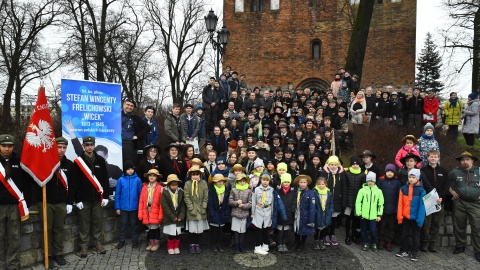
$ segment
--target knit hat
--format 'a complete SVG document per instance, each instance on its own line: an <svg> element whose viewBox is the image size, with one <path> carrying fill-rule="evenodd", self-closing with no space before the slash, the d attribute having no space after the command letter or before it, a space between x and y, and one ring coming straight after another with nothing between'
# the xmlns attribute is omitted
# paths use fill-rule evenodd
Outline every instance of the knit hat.
<svg viewBox="0 0 480 270"><path fill-rule="evenodd" d="M277 170L282 170L287 171L288 165L286 163L282 162L277 165Z"/></svg>
<svg viewBox="0 0 480 270"><path fill-rule="evenodd" d="M360 165L360 158L359 158L356 156L352 156L350 160L350 166L356 165Z"/></svg>
<svg viewBox="0 0 480 270"><path fill-rule="evenodd" d="M280 178L281 182L280 180L281 183L286 182L290 183L292 182L292 178L291 174L287 173L283 174Z"/></svg>
<svg viewBox="0 0 480 270"><path fill-rule="evenodd" d="M373 181L375 184L376 180L376 175L375 173L370 171L370 173L369 171L366 177L366 182L368 183L369 181Z"/></svg>
<svg viewBox="0 0 480 270"><path fill-rule="evenodd" d="M475 92L473 92L469 94L468 97L469 98L473 100L476 100L478 98L478 94Z"/></svg>
<svg viewBox="0 0 480 270"><path fill-rule="evenodd" d="M201 110L203 111L204 110L201 104L200 104L196 106L196 111Z"/></svg>
<svg viewBox="0 0 480 270"><path fill-rule="evenodd" d="M263 160L259 159L257 159L256 161L255 159L254 165L254 169L258 168L259 167L265 167Z"/></svg>
<svg viewBox="0 0 480 270"><path fill-rule="evenodd" d="M340 162L339 163L339 158L337 156L333 155L331 156L327 159L326 164L329 165L331 163L335 163L339 164Z"/></svg>
<svg viewBox="0 0 480 270"><path fill-rule="evenodd" d="M412 168L414 169L410 169L408 173L408 176L413 175L417 178L415 179L420 179L420 174L421 176L420 170L416 168Z"/></svg>
<svg viewBox="0 0 480 270"><path fill-rule="evenodd" d="M385 173L389 171L391 171L395 173L396 171L396 167L395 165L390 163L391 164L387 164L385 168Z"/></svg>
<svg viewBox="0 0 480 270"><path fill-rule="evenodd" d="M426 130L430 129L434 130L434 126L430 123L427 123L424 127L423 132L426 132Z"/></svg>
<svg viewBox="0 0 480 270"><path fill-rule="evenodd" d="M135 166L133 161L129 160L127 160L126 162L125 160L124 167L123 165L124 171L125 171L129 169L135 169Z"/></svg>

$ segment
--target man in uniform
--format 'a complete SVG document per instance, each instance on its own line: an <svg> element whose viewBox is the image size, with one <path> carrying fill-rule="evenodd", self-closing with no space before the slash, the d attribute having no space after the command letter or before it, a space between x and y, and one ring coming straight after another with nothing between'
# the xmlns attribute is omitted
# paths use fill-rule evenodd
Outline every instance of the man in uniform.
<svg viewBox="0 0 480 270"><path fill-rule="evenodd" d="M20 166L20 157L13 152L14 146L14 137L8 134L2 134L0 137L0 269L20 269L20 263L18 255L21 246L20 235L20 222L29 219L27 203L31 198L32 179Z"/></svg>
<svg viewBox="0 0 480 270"><path fill-rule="evenodd" d="M66 149L67 151L68 142L65 138L61 137L56 138L58 153L61 164L59 169L54 173L52 179L46 184L47 214L48 247L49 255L49 268L54 268L54 260L60 265L65 265L66 261L62 255L63 251L65 234L64 227L66 214L72 213L73 197L73 191L72 187L74 182L74 178L73 171L74 163L65 157ZM42 200L42 189L36 184L37 193L40 203ZM43 206L38 206L41 211ZM39 216L43 217L43 213Z"/></svg>
<svg viewBox="0 0 480 270"><path fill-rule="evenodd" d="M135 107L135 103L133 99L125 98L123 104L123 109L121 115L122 130L121 134L122 140L122 144L123 164L127 160L132 160L135 164L136 159L138 147L143 147L143 140L146 135L150 132L150 126L138 116L132 113ZM141 145L137 145L138 142Z"/></svg>
<svg viewBox="0 0 480 270"><path fill-rule="evenodd" d="M460 166L452 170L449 174L449 178L451 185L450 192L454 198L454 233L456 241L456 247L452 253L457 254L464 252L467 244L467 234L466 236L467 218L471 226L471 240L476 260L480 262L480 180L479 167L472 164L479 159L468 152L463 152L460 156L456 158L460 162Z"/></svg>
<svg viewBox="0 0 480 270"><path fill-rule="evenodd" d="M75 202L79 210L80 244L81 249L79 257L86 258L88 245L90 241L90 234L92 234L96 249L101 254L107 253L101 242L103 225L103 207L108 204L109 188L109 178L105 160L94 151L95 145L95 137L89 136L85 136L82 143L84 151L80 156L75 159L74 164L74 173L77 177L77 183L75 191Z"/></svg>

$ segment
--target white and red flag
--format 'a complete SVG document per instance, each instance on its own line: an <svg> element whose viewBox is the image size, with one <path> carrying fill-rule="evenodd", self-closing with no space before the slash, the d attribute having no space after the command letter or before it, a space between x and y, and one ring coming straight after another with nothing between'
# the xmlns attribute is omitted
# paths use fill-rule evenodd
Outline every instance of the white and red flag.
<svg viewBox="0 0 480 270"><path fill-rule="evenodd" d="M21 160L21 165L24 170L29 173L36 182L42 187L46 185L60 165L60 162L49 108L45 93L45 88L41 86L38 93L38 97L27 131L23 145Z"/></svg>

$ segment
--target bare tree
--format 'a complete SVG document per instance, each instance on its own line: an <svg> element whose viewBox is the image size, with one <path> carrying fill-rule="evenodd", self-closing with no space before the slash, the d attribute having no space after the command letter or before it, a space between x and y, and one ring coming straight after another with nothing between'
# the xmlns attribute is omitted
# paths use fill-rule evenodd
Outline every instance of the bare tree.
<svg viewBox="0 0 480 270"><path fill-rule="evenodd" d="M0 33L1 69L7 76L7 85L5 91L3 103L2 120L2 128L6 130L11 127L12 119L10 111L11 107L11 98L14 91L16 91L15 97L16 101L16 109L20 110L20 105L21 91L26 84L33 79L51 72L58 66L55 61L51 62L46 55L43 55L41 46L39 42L41 32L49 26L55 24L60 14L60 9L58 4L58 0L26 1L3 0L0 4ZM17 111L17 119L19 116L19 111Z"/></svg>
<svg viewBox="0 0 480 270"><path fill-rule="evenodd" d="M143 0L145 6L148 12L150 21L157 37L159 41L159 50L163 56L166 62L166 66L170 83L172 99L174 103L183 104L184 99L188 89L193 79L202 72L203 59L206 49L206 33L203 22L204 8L204 4L202 0L169 0L163 1L147 0Z"/></svg>
<svg viewBox="0 0 480 270"><path fill-rule="evenodd" d="M444 47L452 56L456 50L460 50L466 51L470 54L456 70L459 72L466 66L464 65L471 63L472 67L472 92L476 91L480 91L480 1L476 0L444 0L444 4L449 10L450 17L454 19L453 24L443 33L444 39ZM473 36L467 34L473 31Z"/></svg>

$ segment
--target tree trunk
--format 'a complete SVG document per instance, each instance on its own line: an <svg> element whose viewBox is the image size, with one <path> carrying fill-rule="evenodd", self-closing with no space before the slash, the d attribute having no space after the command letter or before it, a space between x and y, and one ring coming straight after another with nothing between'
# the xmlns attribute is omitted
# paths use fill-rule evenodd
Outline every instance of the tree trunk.
<svg viewBox="0 0 480 270"><path fill-rule="evenodd" d="M480 8L477 8L474 19L474 23L473 50L473 55L472 76L472 92L480 91Z"/></svg>
<svg viewBox="0 0 480 270"><path fill-rule="evenodd" d="M373 13L374 8L375 0L360 0L359 6L351 37L349 44L348 54L346 60L345 69L350 72L351 75L355 74L359 76L358 85L361 85L362 72L364 59L367 45L370 24Z"/></svg>
<svg viewBox="0 0 480 270"><path fill-rule="evenodd" d="M10 130L9 127L10 129L12 123L11 108L11 100L15 82L15 76L11 74L9 74L9 78L6 90L5 91L3 103L2 121L2 130Z"/></svg>
<svg viewBox="0 0 480 270"><path fill-rule="evenodd" d="M21 83L20 76L17 76L15 84L15 123L14 121L15 126L19 126L20 125L21 113L21 94L22 90L21 87Z"/></svg>

